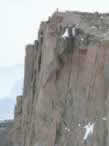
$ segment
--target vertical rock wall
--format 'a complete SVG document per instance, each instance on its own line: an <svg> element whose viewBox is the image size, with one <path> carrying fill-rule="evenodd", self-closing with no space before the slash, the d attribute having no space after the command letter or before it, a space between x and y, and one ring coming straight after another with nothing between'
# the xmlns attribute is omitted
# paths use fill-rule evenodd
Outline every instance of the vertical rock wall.
<svg viewBox="0 0 109 146"><path fill-rule="evenodd" d="M108 135L109 127L109 94L108 96L109 88L109 22L109 18L108 14L69 12L63 13L57 12L46 22L42 22L39 32L38 40L32 45L28 45L26 49L25 68L24 93L22 97L18 97L18 102L16 107L15 122L12 134L12 141L15 146L87 146L109 146L109 133Z"/></svg>

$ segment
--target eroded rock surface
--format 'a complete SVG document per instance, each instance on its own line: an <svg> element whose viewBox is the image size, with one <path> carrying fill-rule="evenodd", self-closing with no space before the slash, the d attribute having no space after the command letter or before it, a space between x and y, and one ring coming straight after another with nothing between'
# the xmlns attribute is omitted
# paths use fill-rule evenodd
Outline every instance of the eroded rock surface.
<svg viewBox="0 0 109 146"><path fill-rule="evenodd" d="M42 22L40 28L39 32L38 39L33 45L28 45L26 49L25 68L24 93L22 97L18 97L18 102L16 107L14 128L11 133L12 141L15 146L85 146L109 146L109 14L90 13L70 12L60 13L62 12L56 12L49 19L47 22Z"/></svg>

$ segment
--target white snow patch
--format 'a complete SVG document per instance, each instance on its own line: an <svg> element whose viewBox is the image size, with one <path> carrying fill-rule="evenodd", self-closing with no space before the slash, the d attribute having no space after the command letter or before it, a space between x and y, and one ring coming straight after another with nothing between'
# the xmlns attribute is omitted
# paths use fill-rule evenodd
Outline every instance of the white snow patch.
<svg viewBox="0 0 109 146"><path fill-rule="evenodd" d="M70 132L70 129L66 127L65 126L65 130L69 132Z"/></svg>
<svg viewBox="0 0 109 146"><path fill-rule="evenodd" d="M87 140L88 137L93 134L95 123L92 123L92 125L89 121L88 125L84 126L85 130L86 130L85 134L83 138L84 141Z"/></svg>
<svg viewBox="0 0 109 146"><path fill-rule="evenodd" d="M69 32L67 31L69 31L67 27L63 35L62 34L62 38L64 38L65 39L69 37Z"/></svg>
<svg viewBox="0 0 109 146"><path fill-rule="evenodd" d="M72 29L72 35L75 36L76 34L76 28L74 26Z"/></svg>
<svg viewBox="0 0 109 146"><path fill-rule="evenodd" d="M81 41L84 41L84 38L81 38Z"/></svg>
<svg viewBox="0 0 109 146"><path fill-rule="evenodd" d="M81 127L81 124L78 124L78 127Z"/></svg>

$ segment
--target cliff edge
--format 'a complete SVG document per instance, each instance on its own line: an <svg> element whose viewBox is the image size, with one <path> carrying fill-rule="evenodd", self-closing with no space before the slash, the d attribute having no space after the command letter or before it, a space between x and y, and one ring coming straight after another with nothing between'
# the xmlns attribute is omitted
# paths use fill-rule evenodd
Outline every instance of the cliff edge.
<svg viewBox="0 0 109 146"><path fill-rule="evenodd" d="M45 22L41 22L38 38L32 45L27 45L26 49L25 66L25 70L24 89L23 96L19 96L17 99L17 103L15 113L15 117L14 126L11 132L11 137L12 143L16 146L86 146L109 146L109 14L91 13L72 12L66 11L68 12L56 12Z"/></svg>

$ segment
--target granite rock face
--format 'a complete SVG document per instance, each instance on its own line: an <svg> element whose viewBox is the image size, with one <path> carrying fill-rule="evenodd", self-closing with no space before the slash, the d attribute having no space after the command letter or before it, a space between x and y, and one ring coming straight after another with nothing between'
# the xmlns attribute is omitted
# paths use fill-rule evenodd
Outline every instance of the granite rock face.
<svg viewBox="0 0 109 146"><path fill-rule="evenodd" d="M42 22L40 28L37 41L35 41L33 45L29 45L26 47L25 68L24 93L22 97L18 97L18 101L16 106L14 127L11 133L11 137L12 141L15 146L85 146L109 146L109 14L90 13L70 12L55 12L52 17L51 16L47 22Z"/></svg>

